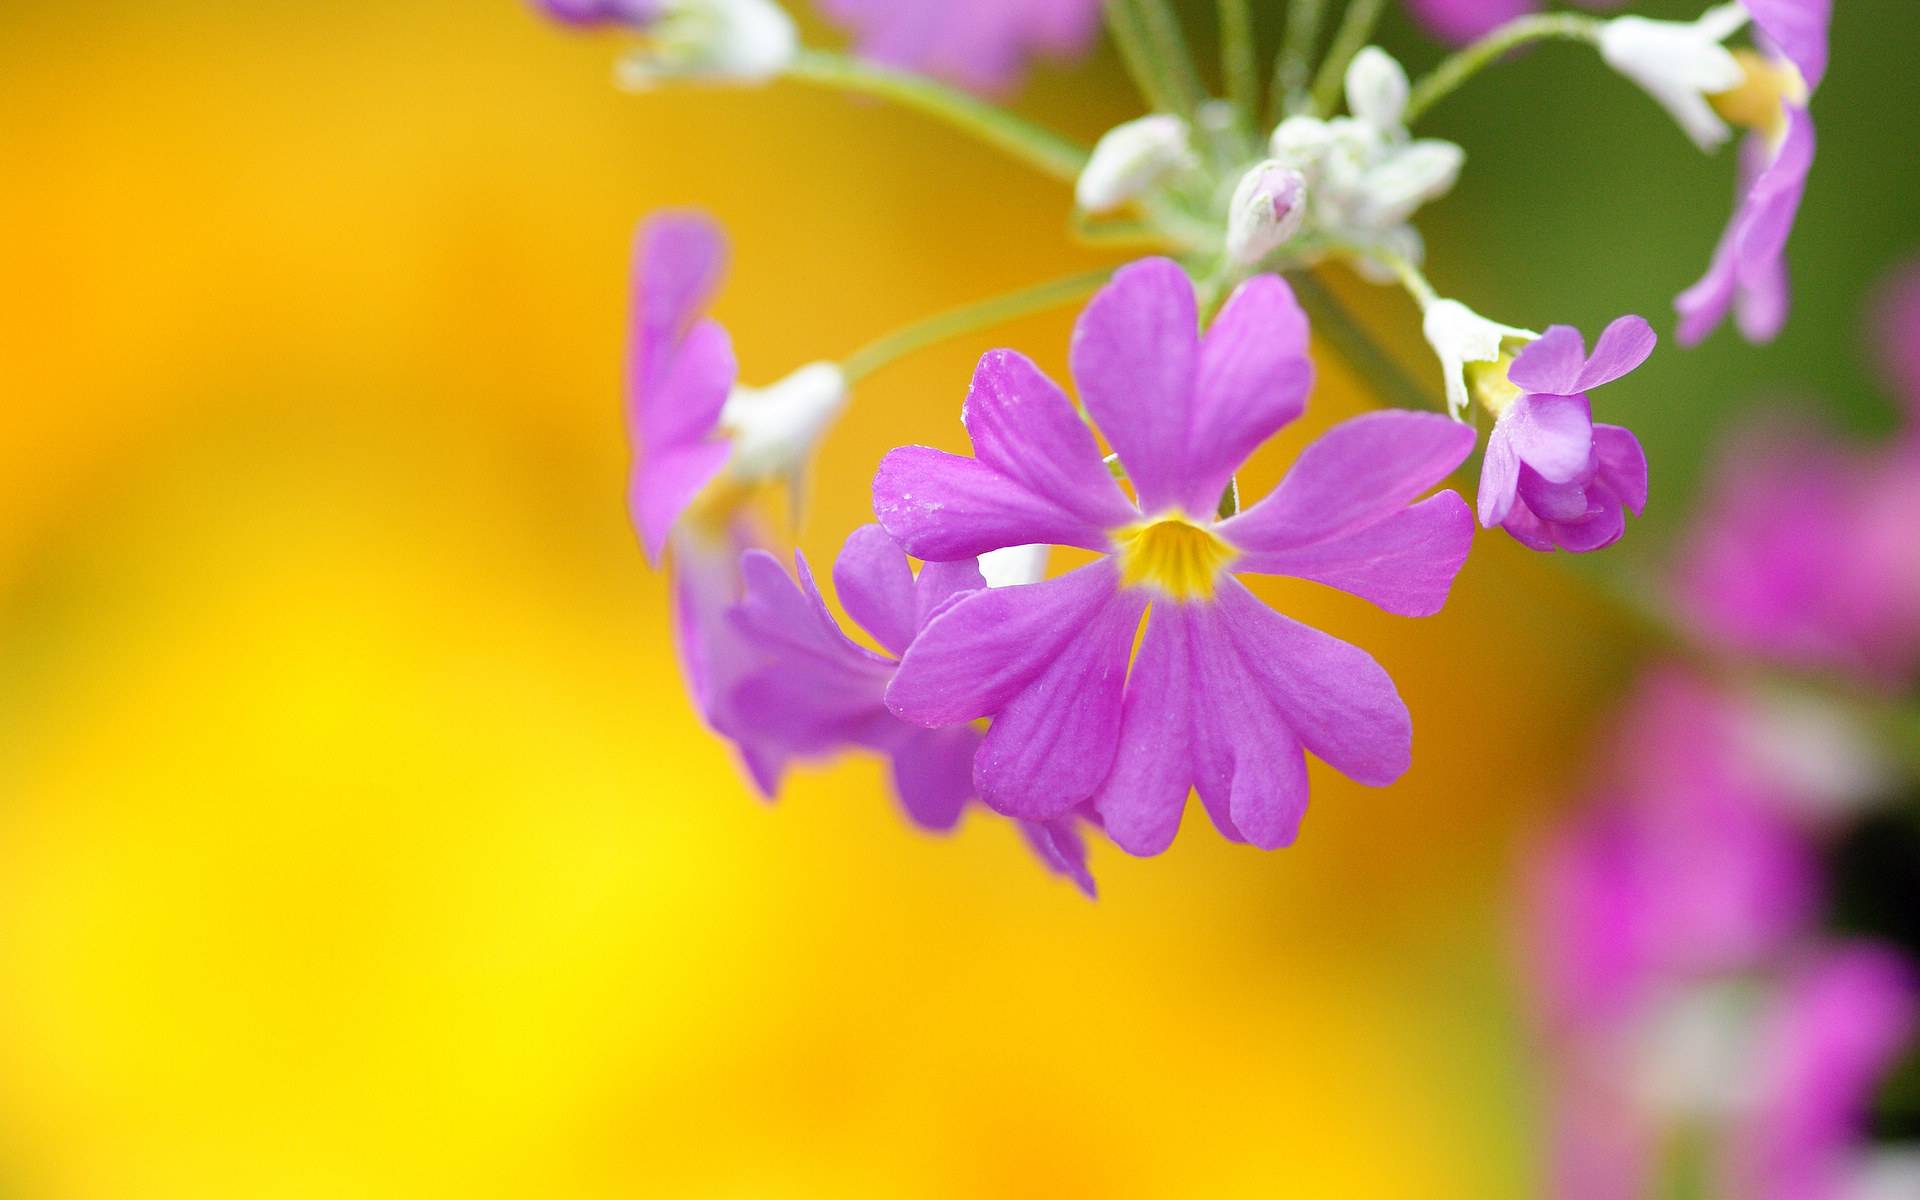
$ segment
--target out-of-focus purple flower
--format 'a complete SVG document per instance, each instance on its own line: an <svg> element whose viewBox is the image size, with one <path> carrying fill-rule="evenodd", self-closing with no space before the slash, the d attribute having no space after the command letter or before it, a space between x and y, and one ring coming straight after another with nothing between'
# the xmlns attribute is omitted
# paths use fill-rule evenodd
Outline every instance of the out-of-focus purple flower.
<svg viewBox="0 0 1920 1200"><path fill-rule="evenodd" d="M931 730L904 722L890 712L883 697L903 655L929 619L960 596L986 586L975 562L928 563L916 574L897 544L876 524L853 531L834 565L835 588L849 615L887 650L883 655L850 640L827 609L804 556L796 552L797 583L772 554L752 549L743 556L744 596L730 614L734 631L754 656L756 666L735 682L728 701L731 714L752 734L756 746L777 747L780 759L826 757L851 748L867 749L890 758L895 792L913 824L934 832L954 828L973 793L972 763L982 735L966 723ZM1048 823L1020 823L1027 843L1050 870L1069 878L1090 897L1095 894L1083 844L1068 813ZM777 775L759 782L768 796L777 789Z"/></svg>
<svg viewBox="0 0 1920 1200"><path fill-rule="evenodd" d="M1085 52L1098 32L1101 0L820 0L823 13L853 31L861 56L883 65L924 73L982 92L1000 93L1018 84L1030 59L1038 54L1066 58Z"/></svg>
<svg viewBox="0 0 1920 1200"><path fill-rule="evenodd" d="M1816 433L1795 429L1753 437L1735 446L1713 477L1697 531L1688 546L1678 576L1678 593L1691 622L1707 639L1795 666L1842 670L1867 679L1899 684L1920 669L1920 543L1912 534L1912 514L1920 509L1920 456L1904 446L1873 453L1843 447Z"/></svg>
<svg viewBox="0 0 1920 1200"><path fill-rule="evenodd" d="M581 27L621 24L643 26L657 18L661 10L662 0L533 0L533 6L549 17L564 24Z"/></svg>
<svg viewBox="0 0 1920 1200"><path fill-rule="evenodd" d="M1735 209L1703 277L1675 299L1679 340L1687 346L1705 339L1732 310L1740 332L1750 341L1765 342L1775 337L1786 320L1790 299L1785 252L1815 155L1816 133L1807 107L1827 68L1831 0L1747 0L1745 7L1757 25L1764 54L1747 53L1742 61L1747 81L1714 101L1724 117L1753 129L1743 144Z"/></svg>
<svg viewBox="0 0 1920 1200"><path fill-rule="evenodd" d="M1072 367L1085 408L1107 433L1139 497L1131 502L1109 474L1094 436L1065 394L1020 354L997 350L981 361L963 412L975 458L914 446L890 452L874 480L875 509L883 525L917 558L945 562L1030 542L1084 547L1103 557L1053 581L970 593L934 618L908 651L886 697L895 713L927 727L992 717L973 772L986 803L1011 816L1048 821L1091 799L1109 837L1133 854L1157 854L1171 843L1193 788L1225 837L1271 849L1293 840L1307 800L1306 750L1363 784L1386 785L1406 770L1410 756L1410 719L1388 675L1368 654L1273 612L1233 576L1236 571L1304 577L1355 593L1396 614L1427 615L1441 608L1472 537L1472 515L1451 491L1415 504L1471 451L1471 430L1439 415L1380 412L1339 425L1306 450L1276 491L1239 515L1217 521L1216 505L1242 459L1302 410L1311 379L1306 320L1283 280L1259 275L1239 287L1202 339L1192 285L1178 264L1159 258L1124 267L1082 314L1072 343ZM1143 642L1128 674L1133 642L1150 605Z"/></svg>
<svg viewBox="0 0 1920 1200"><path fill-rule="evenodd" d="M1876 305L1874 325L1876 348L1898 397L1905 403L1908 416L1905 432L1907 439L1920 443L1920 266L1908 266L1895 275L1885 287Z"/></svg>
<svg viewBox="0 0 1920 1200"><path fill-rule="evenodd" d="M719 432L720 415L736 380L736 362L726 329L704 315L725 269L726 245L719 228L699 213L672 213L655 216L643 224L637 237L632 285L632 324L628 345L626 419L633 452L628 494L630 513L650 560L658 560L670 529L697 495L721 472L731 449Z"/></svg>
<svg viewBox="0 0 1920 1200"><path fill-rule="evenodd" d="M1538 0L1407 0L1407 6L1418 22L1437 38L1455 44L1463 44L1476 40L1511 20L1536 12L1541 6ZM1592 9L1610 9L1619 7L1625 0L1581 0L1585 7Z"/></svg>
<svg viewBox="0 0 1920 1200"><path fill-rule="evenodd" d="M1920 1012L1920 995L1911 965L1896 952L1856 942L1823 950L1788 977L1761 1034L1762 1058L1756 1065L1761 1099L1733 1137L1730 1194L1761 1200L1843 1200L1863 1144L1868 1108L1878 1084L1913 1039Z"/></svg>
<svg viewBox="0 0 1920 1200"><path fill-rule="evenodd" d="M1593 423L1587 391L1626 375L1646 360L1656 338L1644 319L1626 315L1607 326L1589 359L1579 332L1568 326L1554 326L1520 352L1506 372L1509 384L1519 390L1501 410L1488 441L1478 499L1479 518L1484 527L1501 526L1516 539L1535 550L1593 551L1612 544L1624 533L1626 509L1638 514L1645 506L1648 484L1647 460L1635 436L1624 427Z"/></svg>
<svg viewBox="0 0 1920 1200"><path fill-rule="evenodd" d="M1709 686L1671 670L1648 679L1631 701L1613 758L1621 764L1614 802L1590 809L1560 834L1541 857L1535 876L1535 943L1544 1000L1553 1024L1565 1032L1613 1028L1643 1013L1648 1002L1675 983L1751 968L1779 951L1808 926L1820 896L1818 864L1811 840L1793 823L1791 802L1749 762L1741 709Z"/></svg>

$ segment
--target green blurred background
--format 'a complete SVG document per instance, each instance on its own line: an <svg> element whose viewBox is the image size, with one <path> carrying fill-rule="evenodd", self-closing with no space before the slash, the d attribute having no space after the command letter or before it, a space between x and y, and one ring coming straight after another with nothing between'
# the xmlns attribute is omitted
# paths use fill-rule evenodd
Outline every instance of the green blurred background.
<svg viewBox="0 0 1920 1200"><path fill-rule="evenodd" d="M1445 615L1410 623L1305 585L1267 591L1291 612L1370 648L1394 673L1417 719L1415 770L1381 793L1320 772L1301 844L1272 855L1224 845L1195 817L1170 855L1146 863L1096 848L1097 906L1041 875L1008 828L976 818L947 840L909 831L868 762L802 773L776 808L759 805L682 698L667 639L664 594L625 527L618 390L628 240L637 217L664 204L708 207L733 232L737 260L720 306L752 383L851 348L921 313L1098 262L1066 244L1064 190L911 116L794 87L621 96L609 84L614 41L560 33L511 0L281 5L12 1L1 7L0 378L0 1192L23 1197L829 1195L1524 1197L1537 1191L1539 1081L1511 954L1511 892L1527 845L1576 783L1588 734L1633 663L1633 636L1555 565L1483 537ZM1703 162L1653 106L1573 47L1551 47L1502 68L1435 112L1430 128L1467 144L1469 172L1426 222L1434 281L1494 316L1533 326L1644 311L1666 332L1668 298L1700 272L1728 208L1731 157ZM1863 359L1862 301L1886 264L1913 249L1917 23L1906 0L1843 0L1820 118L1822 152L1794 249L1799 309L1777 346L1668 350L1603 400L1652 452L1655 508L1600 569L1644 572L1683 520L1711 438L1771 397L1869 433L1892 419ZM1062 372L1069 312L940 348L865 385L824 448L802 545L820 562L865 514L866 479L891 444L961 445L956 415L973 357L1008 342ZM1043 70L1020 105L1084 139L1136 110L1110 50L1078 70ZM1260 459L1259 490L1317 427L1367 406L1366 391L1327 353L1311 416ZM1422 371L1410 306L1380 291L1365 316ZM1417 66L1439 54L1396 16L1382 40Z"/></svg>

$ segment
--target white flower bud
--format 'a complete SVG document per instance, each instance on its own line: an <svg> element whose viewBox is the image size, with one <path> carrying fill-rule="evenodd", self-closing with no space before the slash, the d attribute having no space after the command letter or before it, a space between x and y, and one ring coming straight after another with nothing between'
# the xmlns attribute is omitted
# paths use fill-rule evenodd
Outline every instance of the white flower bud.
<svg viewBox="0 0 1920 1200"><path fill-rule="evenodd" d="M1465 153L1457 144L1438 139L1421 139L1397 148L1366 173L1362 181L1365 198L1364 222L1385 228L1403 223L1421 206L1446 194L1456 183L1465 160Z"/></svg>
<svg viewBox="0 0 1920 1200"><path fill-rule="evenodd" d="M1269 140L1269 149L1272 157L1291 167L1310 175L1332 146L1336 135L1327 122L1310 116L1297 115L1286 118L1272 133Z"/></svg>
<svg viewBox="0 0 1920 1200"><path fill-rule="evenodd" d="M1145 194L1174 173L1196 165L1187 122L1172 115L1156 114L1129 121L1110 130L1101 137L1076 183L1076 202L1083 211L1094 214L1109 212Z"/></svg>
<svg viewBox="0 0 1920 1200"><path fill-rule="evenodd" d="M1035 583L1045 578L1051 546L1041 544L1009 547L988 552L978 557L979 568L988 586L994 588Z"/></svg>
<svg viewBox="0 0 1920 1200"><path fill-rule="evenodd" d="M1352 115L1383 133L1396 134L1404 130L1404 116L1410 93L1410 84L1406 72L1394 58L1378 47L1370 45L1360 50L1350 62L1345 78L1345 88L1348 108Z"/></svg>
<svg viewBox="0 0 1920 1200"><path fill-rule="evenodd" d="M1291 238L1300 228L1305 216L1306 184L1301 172L1269 159L1250 169L1241 179L1229 203L1226 249L1228 259L1238 266L1253 266Z"/></svg>
<svg viewBox="0 0 1920 1200"><path fill-rule="evenodd" d="M1745 77L1738 60L1722 43L1745 24L1749 15L1739 2L1712 7L1695 22L1671 22L1628 16L1606 21L1599 35L1599 50L1605 63L1646 91L1671 114L1685 132L1703 151L1712 151L1725 142L1731 131L1709 102L1708 96L1737 87Z"/></svg>
<svg viewBox="0 0 1920 1200"><path fill-rule="evenodd" d="M838 365L822 362L804 366L780 381L763 388L736 387L722 409L720 423L734 444L728 470L734 477L748 482L784 477L798 479L815 445L844 405L848 394L845 379Z"/></svg>
<svg viewBox="0 0 1920 1200"><path fill-rule="evenodd" d="M663 0L658 15L647 28L644 45L620 62L616 77L621 86L638 90L669 79L735 83L763 83L775 77L791 63L800 45L793 19L773 0Z"/></svg>
<svg viewBox="0 0 1920 1200"><path fill-rule="evenodd" d="M1532 331L1502 325L1481 316L1463 304L1450 299L1441 299L1427 305L1423 321L1424 336L1441 362L1450 411L1457 417L1465 412L1469 399L1465 375L1467 363L1498 361L1502 357L1503 344L1508 338L1532 340L1540 336Z"/></svg>

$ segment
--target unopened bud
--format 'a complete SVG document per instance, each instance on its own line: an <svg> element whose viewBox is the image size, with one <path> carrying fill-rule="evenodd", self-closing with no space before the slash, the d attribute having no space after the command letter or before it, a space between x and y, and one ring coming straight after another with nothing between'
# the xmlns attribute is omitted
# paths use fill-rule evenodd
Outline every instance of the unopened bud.
<svg viewBox="0 0 1920 1200"><path fill-rule="evenodd" d="M1390 55L1376 46L1366 46L1356 54L1349 65L1344 81L1348 108L1352 115L1383 132L1396 132L1404 129L1404 116L1410 93L1410 83L1404 68Z"/></svg>
<svg viewBox="0 0 1920 1200"><path fill-rule="evenodd" d="M813 363L764 388L736 387L722 410L720 422L734 445L728 471L738 480L753 481L798 476L819 439L843 407L848 393L843 372L834 363Z"/></svg>
<svg viewBox="0 0 1920 1200"><path fill-rule="evenodd" d="M790 65L800 45L792 18L773 0L656 0L657 15L643 27L647 35L643 45L619 64L617 79L622 86L639 89L672 79L740 83L765 83Z"/></svg>
<svg viewBox="0 0 1920 1200"><path fill-rule="evenodd" d="M1116 126L1101 137L1076 183L1076 202L1083 211L1096 214L1110 211L1144 195L1176 172L1196 165L1186 121L1171 115L1157 113Z"/></svg>
<svg viewBox="0 0 1920 1200"><path fill-rule="evenodd" d="M1709 10L1694 22L1663 21L1629 16L1606 21L1599 35L1599 49L1604 62L1643 89L1668 111L1687 135L1704 151L1713 151L1729 137L1728 125L1717 115L1707 97L1739 87L1746 75L1733 53L1720 43L1744 26L1749 16L1740 3L1725 3Z"/></svg>
<svg viewBox="0 0 1920 1200"><path fill-rule="evenodd" d="M1253 266L1294 236L1304 220L1307 184L1299 171L1270 159L1255 166L1244 175L1230 200L1225 248L1229 259L1238 266Z"/></svg>

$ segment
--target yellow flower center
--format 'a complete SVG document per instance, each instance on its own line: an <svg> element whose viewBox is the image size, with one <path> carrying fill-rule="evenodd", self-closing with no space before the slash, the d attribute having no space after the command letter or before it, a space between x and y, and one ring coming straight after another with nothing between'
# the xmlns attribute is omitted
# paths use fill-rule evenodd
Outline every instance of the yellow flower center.
<svg viewBox="0 0 1920 1200"><path fill-rule="evenodd" d="M1466 365L1466 378L1470 396L1496 419L1504 413L1521 394L1521 389L1508 378L1508 371L1515 357L1511 352L1503 352L1500 358L1493 362L1475 362Z"/></svg>
<svg viewBox="0 0 1920 1200"><path fill-rule="evenodd" d="M1776 142L1786 133L1786 104L1805 105L1808 90L1798 70L1790 63L1772 59L1751 49L1741 49L1733 52L1745 72L1743 82L1731 90L1710 96L1710 102L1721 117L1734 125L1756 130Z"/></svg>
<svg viewBox="0 0 1920 1200"><path fill-rule="evenodd" d="M1219 573L1237 556L1230 545L1206 528L1175 512L1152 520L1129 525L1113 531L1112 535L1121 567L1123 586L1150 586L1173 600L1211 599Z"/></svg>

